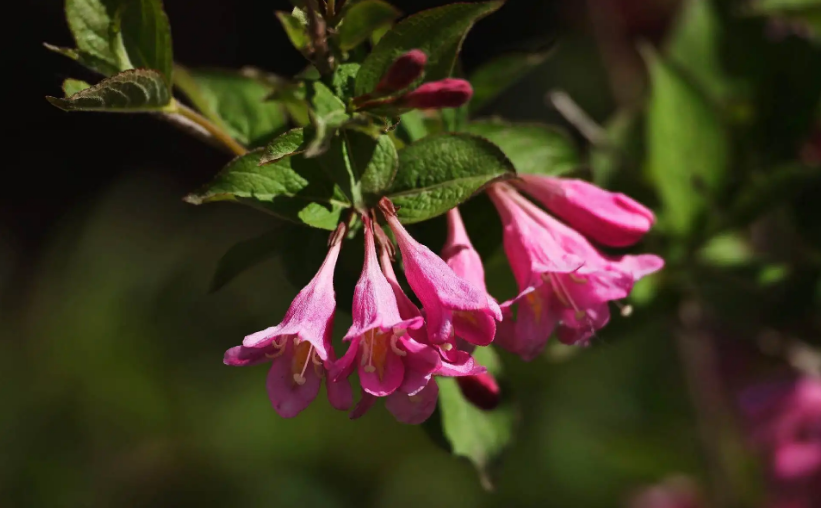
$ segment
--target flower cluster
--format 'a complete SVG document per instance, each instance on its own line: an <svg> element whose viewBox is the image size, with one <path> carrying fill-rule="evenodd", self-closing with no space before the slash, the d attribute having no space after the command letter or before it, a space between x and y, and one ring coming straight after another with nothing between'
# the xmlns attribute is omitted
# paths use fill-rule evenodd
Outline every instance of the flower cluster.
<svg viewBox="0 0 821 508"><path fill-rule="evenodd" d="M348 350L337 360L330 339L336 305L333 284L334 269L346 229L342 223L331 238L327 257L316 276L296 297L281 324L246 337L242 345L226 351L225 364L240 366L272 361L267 386L272 405L282 417L294 417L315 398L324 376L331 405L348 410L353 404L348 378L357 370L362 396L350 414L355 419L370 409L377 398L384 398L387 409L402 423L421 424L434 412L438 395L436 376L456 376L465 397L479 408L492 409L499 401L499 387L494 378L472 358L473 348L496 343L529 361L538 355L554 332L563 343L584 345L609 319L608 302L626 298L636 280L661 268L664 261L653 255L610 256L599 251L590 241L615 248L636 243L653 225L653 213L625 196L605 191L582 181L528 175L512 184L498 182L487 189L504 225L504 244L520 293L501 305L487 292L481 258L473 246L457 208L447 213L448 235L441 257L412 237L398 219L393 203L384 197L378 207L396 242L395 247L372 215L363 215L365 252L363 268L353 297L353 323L344 338ZM404 292L397 279L392 260L396 246L401 254L405 277L421 308ZM541 202L564 223L518 193L520 189Z"/></svg>
<svg viewBox="0 0 821 508"><path fill-rule="evenodd" d="M742 395L742 407L752 425L752 440L766 455L768 462L768 474L772 488L772 497L769 506L780 508L821 508L821 380L811 377L804 377L786 383L760 385L749 390Z"/></svg>

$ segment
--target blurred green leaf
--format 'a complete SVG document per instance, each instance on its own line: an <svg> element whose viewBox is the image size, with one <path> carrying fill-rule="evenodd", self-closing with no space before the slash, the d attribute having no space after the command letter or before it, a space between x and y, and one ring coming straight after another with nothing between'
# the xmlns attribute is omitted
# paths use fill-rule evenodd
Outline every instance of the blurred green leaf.
<svg viewBox="0 0 821 508"><path fill-rule="evenodd" d="M677 70L645 46L644 55L649 69L652 89L647 110L647 144L648 156L647 167L663 203L666 223L673 232L682 235L689 233L697 219L704 214L715 198L724 181L728 163L728 142L726 132L712 104L680 75Z"/></svg>
<svg viewBox="0 0 821 508"><path fill-rule="evenodd" d="M169 21L164 11L161 0L126 0L118 13L119 29L122 35L122 41L130 62L130 67L153 69L159 71L170 85L172 81L173 60L171 35Z"/></svg>
<svg viewBox="0 0 821 508"><path fill-rule="evenodd" d="M756 258L748 239L738 232L729 232L711 238L698 252L697 256L699 260L706 264L713 266L730 267L748 264Z"/></svg>
<svg viewBox="0 0 821 508"><path fill-rule="evenodd" d="M285 248L291 244L285 228L278 229L257 237L240 242L230 248L220 259L213 277L210 289L213 293L219 290L243 272L264 261L277 255Z"/></svg>
<svg viewBox="0 0 821 508"><path fill-rule="evenodd" d="M307 148L307 143L306 134L303 128L296 128L288 131L279 136L266 146L264 154L261 158L259 164L263 165L275 162L287 156L304 152Z"/></svg>
<svg viewBox="0 0 821 508"><path fill-rule="evenodd" d="M155 70L134 69L125 71L112 77L105 79L96 85L81 91L65 99L51 97L47 97L48 101L58 108L68 111L91 111L131 113L136 112L169 112L173 110L173 98L163 76Z"/></svg>
<svg viewBox="0 0 821 508"><path fill-rule="evenodd" d="M189 69L179 66L175 66L175 84L207 118L225 130L235 139L244 145L255 147L265 143L286 128L288 121L280 103L265 101L272 91L272 87L257 79L234 71Z"/></svg>
<svg viewBox="0 0 821 508"><path fill-rule="evenodd" d="M282 11L277 11L276 15L287 35L290 41L295 48L302 53L308 50L310 43L310 37L307 30L307 24L294 14ZM299 10L295 7L294 12Z"/></svg>
<svg viewBox="0 0 821 508"><path fill-rule="evenodd" d="M716 100L724 99L729 90L728 77L723 68L720 52L724 29L716 9L711 0L687 0L682 5L674 28L671 33L667 48L667 58L685 72L712 98Z"/></svg>
<svg viewBox="0 0 821 508"><path fill-rule="evenodd" d="M469 198L483 187L494 180L515 175L515 169L510 161L498 147L483 138L469 134L448 133L425 137L399 151L399 168L388 195L398 208L398 214L403 223L412 223L426 220L446 212Z"/></svg>
<svg viewBox="0 0 821 508"><path fill-rule="evenodd" d="M477 468L485 488L493 488L492 468L500 459L502 454L511 444L516 417L513 406L509 401L505 401L493 410L482 410L470 403L464 396L455 378L441 378L436 379L440 389L439 400L439 410L441 414L442 432L454 454L468 459ZM497 379L501 378L501 364L491 347L477 348L475 355L478 362L486 366Z"/></svg>
<svg viewBox="0 0 821 508"><path fill-rule="evenodd" d="M789 20L803 23L813 31L816 37L821 37L821 1L817 0L756 0L751 3L751 10L757 14L766 15L774 15L783 17Z"/></svg>
<svg viewBox="0 0 821 508"><path fill-rule="evenodd" d="M346 105L325 85L319 81L307 82L307 99L312 107L311 117L315 130L315 136L309 145L305 153L306 157L314 157L326 151L337 130L349 120L350 116L347 112Z"/></svg>
<svg viewBox="0 0 821 508"><path fill-rule="evenodd" d="M401 15L400 11L388 3L381 0L364 0L354 3L350 2L344 7L342 24L338 27L338 35L340 50L349 51L368 39L374 31L391 23Z"/></svg>
<svg viewBox="0 0 821 508"><path fill-rule="evenodd" d="M65 97L69 97L86 89L91 87L91 85L84 81L70 78L63 81L63 89Z"/></svg>
<svg viewBox="0 0 821 508"><path fill-rule="evenodd" d="M473 97L469 105L470 111L475 112L480 110L508 88L526 76L545 61L550 52L546 51L535 53L518 53L501 55L483 64L471 74L469 79L474 91Z"/></svg>
<svg viewBox="0 0 821 508"><path fill-rule="evenodd" d="M439 114L443 124L443 130L447 132L454 132L463 131L466 123L468 122L468 114L469 110L467 105L456 108L447 108L440 110Z"/></svg>
<svg viewBox="0 0 821 508"><path fill-rule="evenodd" d="M392 63L401 55L413 49L419 49L425 52L428 57L424 81L436 81L450 76L463 41L468 32L476 21L498 9L504 3L498 0L489 2L465 3L452 4L423 11L402 20L386 33L365 60L356 79L356 96L372 92Z"/></svg>
<svg viewBox="0 0 821 508"><path fill-rule="evenodd" d="M616 112L604 125L604 131L606 138L606 143L593 145L590 150L589 162L592 170L594 182L599 186L608 187L617 174L631 166L637 167L644 154L644 116L634 109L623 109Z"/></svg>
<svg viewBox="0 0 821 508"><path fill-rule="evenodd" d="M728 226L735 227L746 225L779 204L789 201L815 182L821 181L821 168L807 167L796 163L774 167L767 174L754 174L750 176L731 205L729 215Z"/></svg>
<svg viewBox="0 0 821 508"><path fill-rule="evenodd" d="M264 150L259 149L233 160L202 190L186 196L185 201L196 205L219 201L234 201L267 211L279 217L318 228L332 230L337 226L341 214L350 204L341 189L328 177L315 159L307 159L301 156L287 157L268 165L258 165Z"/></svg>
<svg viewBox="0 0 821 508"><path fill-rule="evenodd" d="M425 123L423 114L418 110L412 110L401 115L399 123L395 132L397 137L405 144L410 144L428 135L428 131Z"/></svg>
<svg viewBox="0 0 821 508"><path fill-rule="evenodd" d="M529 174L560 175L576 169L581 163L577 150L568 134L557 127L532 123L510 123L498 120L486 120L469 123L464 131L486 138L498 146L512 162L518 173Z"/></svg>

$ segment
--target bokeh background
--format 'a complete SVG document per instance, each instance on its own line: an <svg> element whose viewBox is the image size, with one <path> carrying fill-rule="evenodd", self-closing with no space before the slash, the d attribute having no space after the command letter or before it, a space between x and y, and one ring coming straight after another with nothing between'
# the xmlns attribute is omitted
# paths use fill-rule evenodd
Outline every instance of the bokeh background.
<svg viewBox="0 0 821 508"><path fill-rule="evenodd" d="M735 506L755 506L762 486L755 457L745 446L743 426L734 410L736 394L746 383L790 373L778 346L785 333L816 343L819 263L819 177L807 178L773 203L762 219L742 231L750 243L731 236L699 254L679 251L672 274L659 277L674 289L657 291L658 281L637 289L632 317L615 319L586 350L555 347L529 365L503 354L510 389L519 401L521 421L515 440L496 472L496 491L484 491L472 466L435 446L420 428L397 424L386 411L377 410L354 422L330 408L323 396L297 419L281 420L270 407L264 388L265 367L234 370L222 365L222 353L247 334L278 322L296 291L277 259L266 261L214 294L207 290L218 259L232 244L278 227L271 217L226 204L194 208L180 198L209 179L230 157L151 117L62 113L42 98L58 93L63 78L85 76L77 65L42 48L41 42L71 45L60 0L29 0L4 25L14 35L3 51L12 62L3 124L5 188L0 201L0 502L2 507L419 507L624 507L633 491L676 474L687 475L706 490L730 486ZM485 114L566 124L583 146L584 140L545 99L548 90L563 89L598 123L607 123L616 112L640 106L647 90L644 66L635 48L638 42L663 45L680 5L677 0L510 0L504 9L477 24L465 44L463 63L468 71L492 56L557 42L552 58L490 105ZM726 67L744 78L727 93L723 111L746 128L733 149L743 154L735 163L764 170L782 160L812 168L813 117L817 119L821 53L809 40L761 19L739 15L738 2L717 2L730 33L744 35L727 45ZM249 64L288 76L298 72L304 63L272 16L289 3L271 0L166 0L177 60L185 65L236 68ZM621 166L608 184L636 191L654 207L640 165ZM500 298L510 296L509 275L501 252L488 259L489 284ZM444 3L438 0L393 1L406 14ZM668 255L675 246L652 236L640 249ZM708 310L686 306L689 293L708 295ZM687 341L687 325L695 321L705 341ZM495 241L490 230L473 233L485 244ZM348 317L338 316L337 328L344 331Z"/></svg>

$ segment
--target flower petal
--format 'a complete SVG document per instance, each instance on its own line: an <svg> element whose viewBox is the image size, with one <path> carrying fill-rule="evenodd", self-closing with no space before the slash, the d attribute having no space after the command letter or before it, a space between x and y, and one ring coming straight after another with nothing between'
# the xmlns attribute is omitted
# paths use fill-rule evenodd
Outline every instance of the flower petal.
<svg viewBox="0 0 821 508"><path fill-rule="evenodd" d="M409 396L401 392L397 392L389 396L386 400L386 407L394 416L400 422L414 425L422 423L430 417L435 410L439 391L438 386L435 381L431 381L425 388L415 395Z"/></svg>
<svg viewBox="0 0 821 508"><path fill-rule="evenodd" d="M296 416L310 404L316 397L320 388L321 380L311 368L307 369L304 377L305 381L302 385L295 382L291 362L293 356L287 353L274 360L268 374L266 385L269 397L274 408L282 418L291 418Z"/></svg>

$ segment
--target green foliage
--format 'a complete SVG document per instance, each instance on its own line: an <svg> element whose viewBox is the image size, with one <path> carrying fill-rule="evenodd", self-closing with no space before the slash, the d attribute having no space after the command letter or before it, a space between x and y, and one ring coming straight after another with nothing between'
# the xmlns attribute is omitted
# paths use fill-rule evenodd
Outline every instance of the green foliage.
<svg viewBox="0 0 821 508"><path fill-rule="evenodd" d="M66 97L69 97L81 91L91 87L91 85L84 81L68 78L63 83L63 90Z"/></svg>
<svg viewBox="0 0 821 508"><path fill-rule="evenodd" d="M267 146L263 155L260 160L260 165L268 164L279 160L284 157L304 152L307 148L307 143L310 138L306 138L305 128L295 128L284 133L275 139Z"/></svg>
<svg viewBox="0 0 821 508"><path fill-rule="evenodd" d="M753 12L763 15L774 15L786 18L786 19L804 24L812 30L816 37L821 37L821 1L817 0L756 0L750 4Z"/></svg>
<svg viewBox="0 0 821 508"><path fill-rule="evenodd" d="M275 163L259 166L263 152L260 148L232 161L201 191L186 196L185 200L193 205L219 201L234 201L249 205L288 220L318 228L332 230L336 228L342 212L350 205L344 193L325 173L316 159L308 159L301 156L283 158Z"/></svg>
<svg viewBox="0 0 821 508"><path fill-rule="evenodd" d="M515 175L515 169L510 161L499 148L483 138L469 134L448 133L425 137L399 151L399 168L388 195L398 208L398 215L404 223L420 222L444 213L466 200L486 185L494 181Z"/></svg>
<svg viewBox="0 0 821 508"><path fill-rule="evenodd" d="M487 120L470 123L465 130L470 133L481 136L491 141L500 148L512 162L518 173L558 176L576 169L580 164L580 158L577 149L567 133L556 127L538 124L521 124L509 123L497 120Z"/></svg>
<svg viewBox="0 0 821 508"><path fill-rule="evenodd" d="M423 81L436 81L450 76L465 37L476 21L498 9L502 5L501 1L451 4L427 10L403 19L384 35L362 64L360 71L356 78L356 94L361 95L373 91L381 78L397 57L413 49L420 49L427 54L428 60Z"/></svg>
<svg viewBox="0 0 821 508"><path fill-rule="evenodd" d="M280 254L290 244L288 235L282 232L287 232L287 228L279 228L275 230L254 238L249 239L234 245L220 258L209 289L213 292L222 288L243 272L264 261Z"/></svg>
<svg viewBox="0 0 821 508"><path fill-rule="evenodd" d="M311 106L311 118L315 136L308 146L306 152L306 157L314 157L326 151L336 131L350 119L345 103L338 97L324 84L320 81L312 81L307 84L307 99Z"/></svg>
<svg viewBox="0 0 821 508"><path fill-rule="evenodd" d="M664 206L666 225L676 234L686 234L714 202L725 180L729 154L727 135L717 113L706 97L685 80L674 67L647 49L645 55L650 71L652 89L647 114L647 131L648 169Z"/></svg>
<svg viewBox="0 0 821 508"><path fill-rule="evenodd" d="M288 121L282 106L276 102L266 100L272 91L272 86L254 77L250 77L234 71L188 69L177 65L174 77L176 86L181 90L204 116L225 130L232 137L244 145L255 147L270 141L272 137L283 131L287 125Z"/></svg>
<svg viewBox="0 0 821 508"><path fill-rule="evenodd" d="M499 406L491 410L479 409L464 397L455 379L451 378L437 378L440 390L439 409L441 416L442 432L447 443L453 454L466 458L478 469L485 488L493 488L493 466L497 465L503 452L511 445L516 419L516 412L513 404L506 397ZM478 362L487 367L489 372L500 381L504 379L500 361L492 349L487 347L476 349L475 356Z"/></svg>
<svg viewBox="0 0 821 508"><path fill-rule="evenodd" d="M549 55L549 51L534 53L504 54L483 64L470 75L469 80L473 86L474 94L469 106L471 112L479 111L508 88L526 76L544 62Z"/></svg>
<svg viewBox="0 0 821 508"><path fill-rule="evenodd" d="M168 19L163 9L162 0L126 0L119 11L117 18L120 24L116 27L121 33L123 46L130 62L130 67L155 69L163 75L170 86L172 79L173 60L171 34Z"/></svg>
<svg viewBox="0 0 821 508"><path fill-rule="evenodd" d="M344 51L350 51L366 40L377 30L384 26L388 26L402 14L388 3L381 0L362 0L357 2L348 2L343 11L343 21L338 30L339 47Z"/></svg>
<svg viewBox="0 0 821 508"><path fill-rule="evenodd" d="M309 49L310 39L307 29L307 23L302 19L294 14L281 11L276 11L276 17L280 22L288 37L293 46L300 52L305 52ZM294 8L294 12L300 12L298 8Z"/></svg>
<svg viewBox="0 0 821 508"><path fill-rule="evenodd" d="M82 90L64 99L52 97L46 97L50 102L57 107L67 111L94 111L132 113L139 112L173 112L173 99L162 75L153 70L135 69L126 71L109 78L105 79L95 86Z"/></svg>

